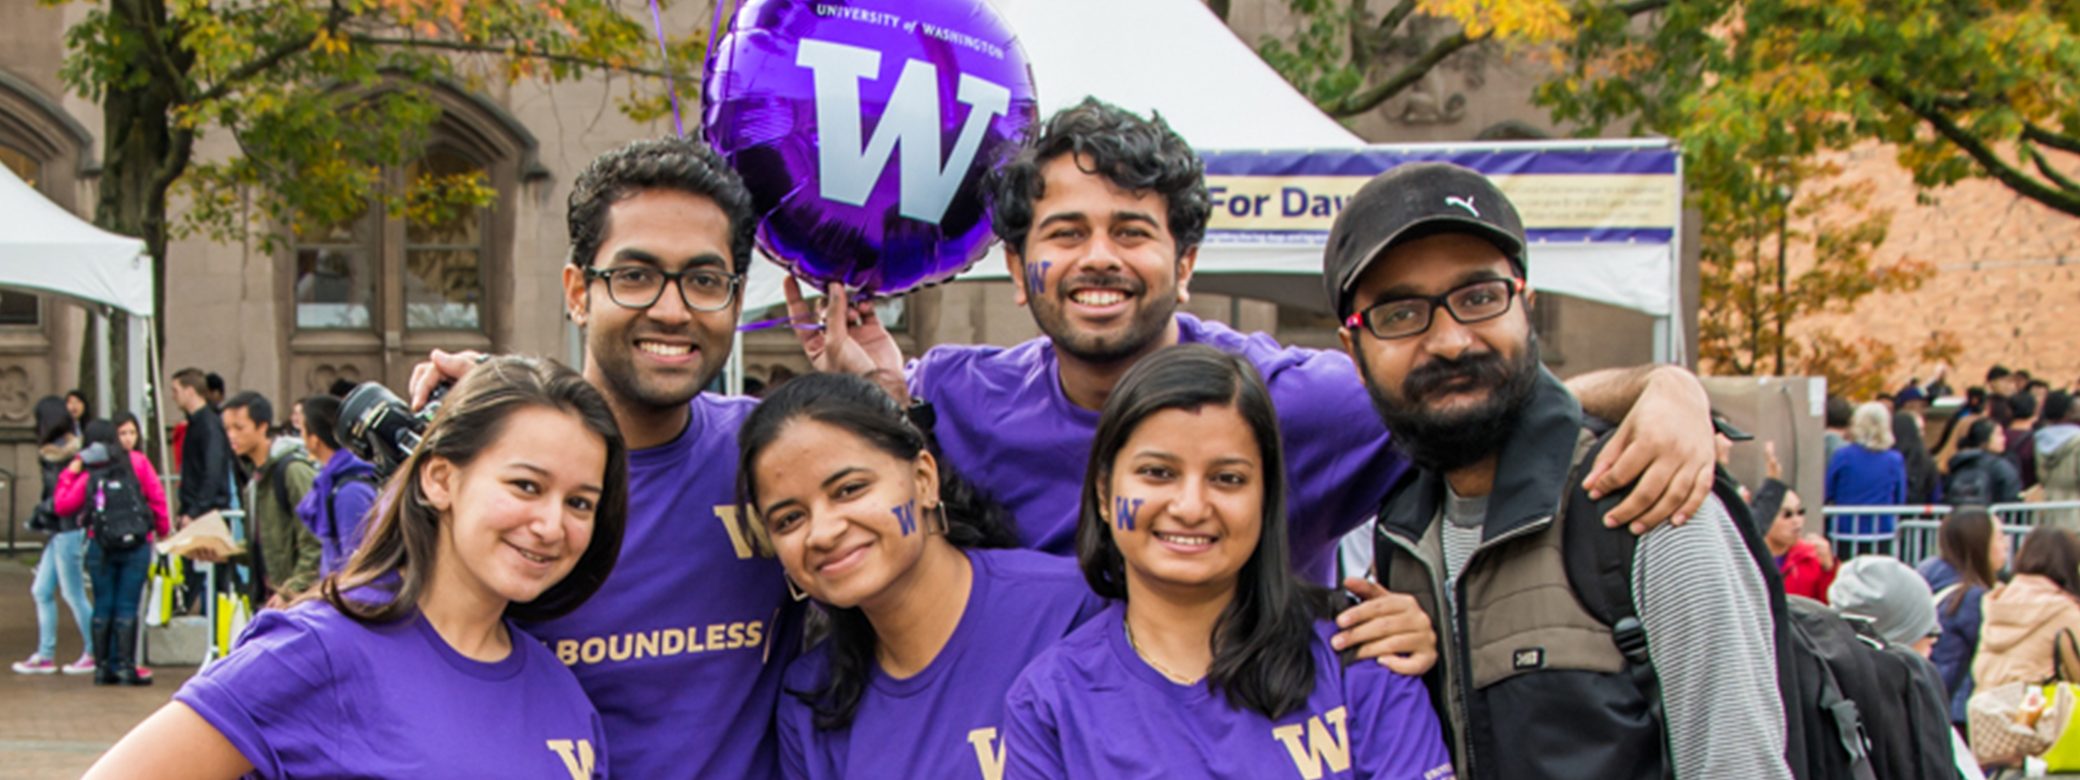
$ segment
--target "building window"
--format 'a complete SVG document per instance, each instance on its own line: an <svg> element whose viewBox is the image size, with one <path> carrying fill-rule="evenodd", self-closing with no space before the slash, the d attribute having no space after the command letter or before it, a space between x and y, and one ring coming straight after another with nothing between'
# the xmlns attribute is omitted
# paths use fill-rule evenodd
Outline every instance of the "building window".
<svg viewBox="0 0 2080 780"><path fill-rule="evenodd" d="M0 291L0 326L38 326L40 322L40 297L31 293L12 291ZM33 189L37 187L41 176L41 164L23 152L10 146L0 145L0 163Z"/></svg>
<svg viewBox="0 0 2080 780"><path fill-rule="evenodd" d="M296 269L295 294L297 327L307 329L368 329L371 325L370 310L374 292L377 220L365 211L356 217L300 235L296 248Z"/></svg>
<svg viewBox="0 0 2080 780"><path fill-rule="evenodd" d="M480 330L483 293L482 267L486 214L484 209L468 209L443 221L412 219L406 227L404 293L407 329ZM483 168L454 151L437 148L412 166L407 180L417 182L427 177L484 176Z"/></svg>

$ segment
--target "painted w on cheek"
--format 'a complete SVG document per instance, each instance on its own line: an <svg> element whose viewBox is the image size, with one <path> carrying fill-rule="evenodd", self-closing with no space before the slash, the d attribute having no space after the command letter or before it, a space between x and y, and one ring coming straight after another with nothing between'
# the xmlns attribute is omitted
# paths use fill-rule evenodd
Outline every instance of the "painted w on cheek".
<svg viewBox="0 0 2080 780"><path fill-rule="evenodd" d="M899 522L899 529L902 535L907 536L916 531L917 523L915 501L912 500L903 505L894 507L891 510Z"/></svg>
<svg viewBox="0 0 2080 780"><path fill-rule="evenodd" d="M1027 264L1025 271L1027 291L1029 295L1037 296L1045 294L1045 276L1052 266L1051 260Z"/></svg>
<svg viewBox="0 0 2080 780"><path fill-rule="evenodd" d="M1145 500L1138 498L1116 497L1114 501L1114 520L1119 530L1134 531L1138 512Z"/></svg>

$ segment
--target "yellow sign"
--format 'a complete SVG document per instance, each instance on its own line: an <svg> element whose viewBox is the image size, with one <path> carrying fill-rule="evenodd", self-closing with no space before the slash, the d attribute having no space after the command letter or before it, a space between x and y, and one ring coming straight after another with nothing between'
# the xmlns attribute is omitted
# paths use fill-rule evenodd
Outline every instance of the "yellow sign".
<svg viewBox="0 0 2080 780"><path fill-rule="evenodd" d="M1621 175L1575 175L1541 174L1490 177L1515 205L1526 229L1674 228L1680 195L1674 175L1637 174ZM1213 208L1208 230L1259 232L1327 232L1347 200L1372 177L1366 176L1252 176L1208 175Z"/></svg>

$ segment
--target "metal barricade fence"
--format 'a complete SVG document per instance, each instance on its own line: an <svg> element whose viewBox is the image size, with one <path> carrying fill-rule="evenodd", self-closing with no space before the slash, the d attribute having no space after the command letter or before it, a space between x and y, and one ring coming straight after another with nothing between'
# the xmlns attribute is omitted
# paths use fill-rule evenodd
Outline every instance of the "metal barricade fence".
<svg viewBox="0 0 2080 780"><path fill-rule="evenodd" d="M1942 519L1960 508L1946 505L1903 505L1899 506L1826 506L1822 508L1828 539L1834 543L1836 555L1844 559L1867 553L1891 555L1912 566L1939 554L1938 535ZM2002 532L2016 541L2039 525L2057 525L2080 531L2080 501L1996 504L1986 509L1997 518ZM1895 517L1891 538L1837 538L1836 517L1879 518Z"/></svg>

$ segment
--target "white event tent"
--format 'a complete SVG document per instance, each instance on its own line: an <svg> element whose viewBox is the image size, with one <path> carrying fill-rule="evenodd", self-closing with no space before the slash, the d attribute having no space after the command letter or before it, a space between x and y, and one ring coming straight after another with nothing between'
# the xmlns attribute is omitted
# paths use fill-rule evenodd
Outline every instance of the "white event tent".
<svg viewBox="0 0 2080 780"><path fill-rule="evenodd" d="M1532 231L1529 263L1533 287L1632 309L1656 317L1656 359L1680 361L1680 164L1666 140L1478 142L1459 144L1369 145L1300 95L1198 0L993 0L1016 33L1029 60L1043 117L1093 96L1144 115L1156 112L1208 159L1209 183L1218 189L1224 172L1255 178L1275 202L1284 182L1341 178L1325 192L1347 195L1371 175L1408 159L1442 159L1467 164L1495 177L1521 206L1523 196L1505 178L1536 180L1525 187L1559 208L1578 208L1581 198L1566 188L1586 182L1592 198L1615 202L1553 222L1542 235L1533 213L1524 217ZM1250 223L1225 225L1218 201L1207 241L1201 248L1192 285L1195 290L1269 300L1324 311L1319 277L1327 220L1315 220L1296 232ZM782 269L756 262L744 293L747 319L782 301ZM1000 246L958 279L1007 279ZM1636 156L1643 151L1659 162L1654 171L1641 170ZM1265 170L1265 159L1297 161L1281 171ZM1566 156L1571 162L1533 161L1548 152ZM1597 158L1607 153L1636 159L1615 163Z"/></svg>
<svg viewBox="0 0 2080 780"><path fill-rule="evenodd" d="M109 361L108 311L119 310L129 313L127 375L131 411L144 418L148 380L156 376L153 269L143 241L102 230L50 201L5 167L0 167L0 288L63 296L88 307L92 312L94 330L93 353L100 416L108 417L107 401L113 397Z"/></svg>

